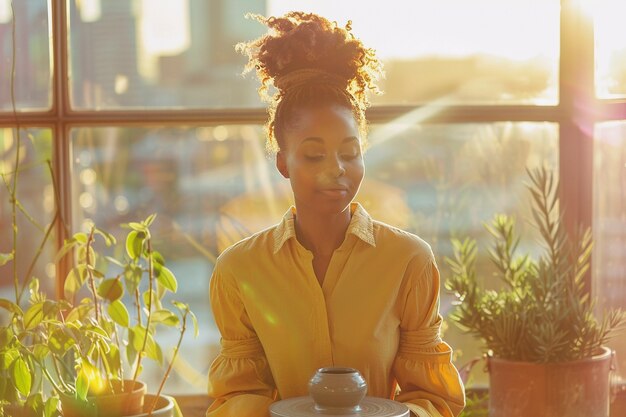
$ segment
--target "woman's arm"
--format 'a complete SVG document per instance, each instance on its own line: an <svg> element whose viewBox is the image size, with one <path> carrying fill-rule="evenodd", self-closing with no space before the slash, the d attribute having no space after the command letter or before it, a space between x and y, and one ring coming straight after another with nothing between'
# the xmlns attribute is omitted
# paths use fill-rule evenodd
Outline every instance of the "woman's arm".
<svg viewBox="0 0 626 417"><path fill-rule="evenodd" d="M393 370L401 391L396 400L405 403L416 417L452 417L458 415L465 405L464 389L457 370L451 362L452 349L440 338L440 327L442 319L439 313L439 288L440 282L439 273L432 254L425 264L416 259L411 262L407 271L408 286L405 292L406 298L400 325L400 343Z"/></svg>
<svg viewBox="0 0 626 417"><path fill-rule="evenodd" d="M269 405L274 401L276 394L275 384L262 346L251 324L241 300L239 292L232 278L224 269L219 260L211 277L210 290L211 304L216 323L222 336L220 353L211 366L209 373L209 395L215 399L208 410L207 417L228 417L232 416L267 417Z"/></svg>

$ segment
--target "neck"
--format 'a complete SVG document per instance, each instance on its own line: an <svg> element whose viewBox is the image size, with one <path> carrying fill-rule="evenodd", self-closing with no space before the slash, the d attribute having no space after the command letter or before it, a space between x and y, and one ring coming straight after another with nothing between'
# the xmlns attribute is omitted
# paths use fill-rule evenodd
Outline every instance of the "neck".
<svg viewBox="0 0 626 417"><path fill-rule="evenodd" d="M335 249L339 247L343 241L351 219L351 211L349 206L342 212L332 216L315 213L297 208L295 221L296 237L301 244L315 255L331 255Z"/></svg>

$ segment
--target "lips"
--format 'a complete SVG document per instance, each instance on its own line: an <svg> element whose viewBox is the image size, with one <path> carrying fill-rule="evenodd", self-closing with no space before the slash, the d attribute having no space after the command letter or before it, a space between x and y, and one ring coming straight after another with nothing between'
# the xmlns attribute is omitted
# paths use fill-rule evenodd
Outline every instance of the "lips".
<svg viewBox="0 0 626 417"><path fill-rule="evenodd" d="M339 186L337 187L333 187L321 189L320 192L326 196L338 198L346 196L348 193L348 188Z"/></svg>

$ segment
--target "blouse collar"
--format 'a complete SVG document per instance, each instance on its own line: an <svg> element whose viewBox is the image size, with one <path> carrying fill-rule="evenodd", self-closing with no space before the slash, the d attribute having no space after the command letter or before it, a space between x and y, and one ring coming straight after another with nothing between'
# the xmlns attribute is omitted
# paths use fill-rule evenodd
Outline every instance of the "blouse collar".
<svg viewBox="0 0 626 417"><path fill-rule="evenodd" d="M351 218L346 234L352 234L366 243L374 247L376 246L374 235L372 219L360 203L354 202L350 204ZM285 214L281 222L276 227L273 233L274 241L274 254L278 252L287 241L292 238L296 239L295 224L295 220L296 209L293 205Z"/></svg>

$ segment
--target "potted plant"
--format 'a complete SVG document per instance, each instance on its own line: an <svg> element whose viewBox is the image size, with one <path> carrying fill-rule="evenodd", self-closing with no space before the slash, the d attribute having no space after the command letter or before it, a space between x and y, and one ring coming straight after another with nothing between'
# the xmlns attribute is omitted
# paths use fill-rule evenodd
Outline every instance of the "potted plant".
<svg viewBox="0 0 626 417"><path fill-rule="evenodd" d="M171 370L190 318L197 334L197 320L186 304L174 301L170 309L162 302L167 292L176 293L177 283L175 276L165 265L162 255L153 249L150 227L156 216L152 215L142 222L131 222L122 248L118 247L113 236L93 226L88 233L76 233L66 243L58 256L74 251L76 262L65 281L65 300L49 300L39 291L37 279L31 279L28 307L22 311L18 303L0 298L0 306L10 313L9 324L0 328L0 371L7 376L0 385L0 413L6 413L6 408L16 404L28 415L52 417L59 415L58 404L60 398L62 414L66 417L91 416L177 415L177 408L171 397L160 395ZM144 396L147 387L139 379L145 357L163 363L162 349L155 339L156 328L161 325L179 327L179 336L173 355L155 395ZM104 245L125 252L117 257L106 256L95 247L98 236ZM131 314L122 300L125 296L132 305ZM51 387L46 395L45 386Z"/></svg>
<svg viewBox="0 0 626 417"><path fill-rule="evenodd" d="M74 249L78 261L65 280L65 297L69 300L81 298L81 291L85 294L64 319L64 328L53 330L59 337L60 350L52 353L61 361L67 360L68 351L74 366L68 381L62 372L59 381L62 385L61 403L65 417L85 415L85 410L104 408L109 415L126 416L152 412L158 401L179 349L190 317L197 335L198 329L196 318L187 305L174 300L170 309L163 301L165 293L178 291L176 277L166 266L161 254L153 249L150 227L156 216L152 215L143 221L123 225L129 230L125 238L121 257L104 256L95 249L96 237L101 237L107 247L114 246L116 242L113 236L93 226L88 233L77 233L67 242L61 253ZM144 405L145 384L139 380L145 357L163 364L163 352L155 337L158 326L178 326L179 335L172 359L154 396ZM132 306L131 314L122 300L125 295Z"/></svg>
<svg viewBox="0 0 626 417"><path fill-rule="evenodd" d="M487 367L490 379L489 416L608 416L609 394L609 375L612 353L604 344L626 321L626 315L619 310L606 311L599 320L594 313L596 305L585 287L584 276L588 270L592 243L590 230L580 231L577 236L569 236L565 229L558 194L558 185L549 169L529 170L533 222L540 234L542 253L535 259L530 253L518 254L520 238L516 233L514 218L499 213L487 228L494 240L489 255L502 286L496 290L483 288L475 269L477 254L476 240L468 238L463 240L453 239L454 257L445 259L453 272L445 287L455 295L457 307L451 318L462 328L482 340L487 351Z"/></svg>

